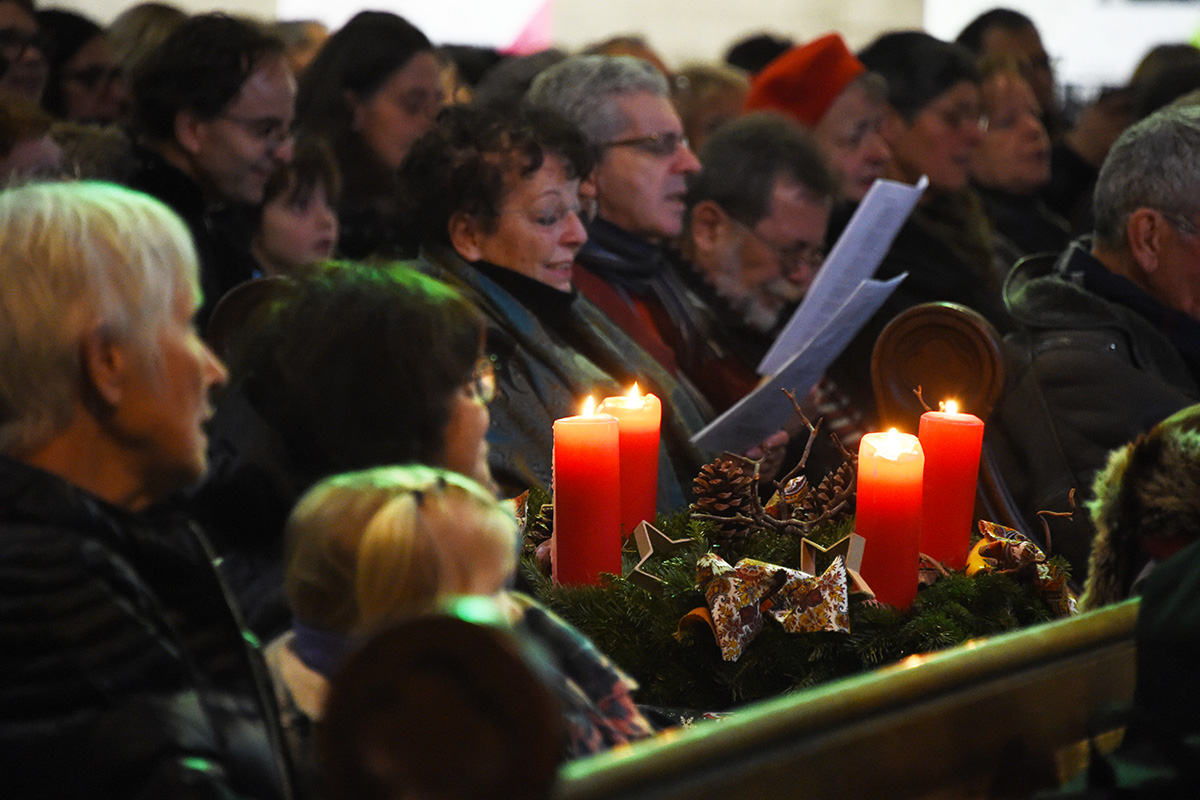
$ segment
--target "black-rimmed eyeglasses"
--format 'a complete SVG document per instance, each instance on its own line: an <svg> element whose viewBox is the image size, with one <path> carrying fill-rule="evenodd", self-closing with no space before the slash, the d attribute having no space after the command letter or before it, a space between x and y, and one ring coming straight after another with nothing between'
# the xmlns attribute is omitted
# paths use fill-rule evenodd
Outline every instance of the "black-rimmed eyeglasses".
<svg viewBox="0 0 1200 800"><path fill-rule="evenodd" d="M247 118L229 114L218 114L217 118L229 121L237 125L271 149L276 149L295 136L294 124L289 121L269 117L257 118Z"/></svg>
<svg viewBox="0 0 1200 800"><path fill-rule="evenodd" d="M747 231L750 236L758 241L772 253L786 275L790 277L806 266L810 269L817 270L824 264L825 253L823 248L802 242L782 247L768 240L753 227L748 224L735 219L731 218L734 223Z"/></svg>

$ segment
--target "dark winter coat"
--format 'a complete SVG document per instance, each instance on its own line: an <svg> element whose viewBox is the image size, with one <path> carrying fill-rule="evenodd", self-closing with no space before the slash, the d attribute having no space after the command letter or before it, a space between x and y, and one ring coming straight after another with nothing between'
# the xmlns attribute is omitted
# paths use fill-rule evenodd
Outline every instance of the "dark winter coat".
<svg viewBox="0 0 1200 800"><path fill-rule="evenodd" d="M250 643L213 567L207 544L186 521L170 513L130 514L48 473L0 456L0 782L5 796L17 798L290 798L290 779L275 706L257 648Z"/></svg>
<svg viewBox="0 0 1200 800"><path fill-rule="evenodd" d="M483 311L488 320L487 350L495 357L498 393L490 407L491 419L488 433L491 471L500 483L520 487L550 487L554 420L579 413L580 402L591 393L596 399L623 393L636 380L643 390L658 394L663 404L658 503L660 511L678 510L689 502L691 483L703 462L687 439L711 419L711 412L586 298L573 293L564 293L499 267L474 267L444 248L430 251L414 266L454 286Z"/></svg>
<svg viewBox="0 0 1200 800"><path fill-rule="evenodd" d="M217 206L208 202L196 182L153 151L143 148L134 148L137 166L124 182L127 186L150 195L163 202L180 216L189 229L196 245L204 303L198 315L199 322L203 325L217 301L233 287L253 277L258 269L250 248L255 222L252 209L234 204Z"/></svg>
<svg viewBox="0 0 1200 800"><path fill-rule="evenodd" d="M1072 563L1074 578L1083 581L1094 531L1084 506L1097 471L1105 464L1109 451L1121 446L1176 411L1200 400L1199 365L1174 343L1191 340L1200 348L1200 323L1167 309L1127 280L1110 272L1091 254L1087 239L1073 243L1060 257L1048 256L1026 259L1015 267L1005 287L1006 304L1021 330L1005 339L1011 366L1005 396L987 425L1007 484L1033 533L1042 533L1037 511L1067 511L1069 491L1077 490L1075 520L1051 518L1051 552L1064 555Z"/></svg>

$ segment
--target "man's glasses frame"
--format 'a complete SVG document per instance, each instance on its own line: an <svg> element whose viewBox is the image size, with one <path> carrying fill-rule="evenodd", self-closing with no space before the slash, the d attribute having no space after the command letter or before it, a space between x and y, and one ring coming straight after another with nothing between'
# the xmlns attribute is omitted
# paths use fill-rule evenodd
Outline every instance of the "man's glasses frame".
<svg viewBox="0 0 1200 800"><path fill-rule="evenodd" d="M687 136L680 132L672 131L665 131L642 136L610 141L600 145L600 150L618 147L632 147L653 156L664 158L673 156L681 147L686 148L690 146Z"/></svg>

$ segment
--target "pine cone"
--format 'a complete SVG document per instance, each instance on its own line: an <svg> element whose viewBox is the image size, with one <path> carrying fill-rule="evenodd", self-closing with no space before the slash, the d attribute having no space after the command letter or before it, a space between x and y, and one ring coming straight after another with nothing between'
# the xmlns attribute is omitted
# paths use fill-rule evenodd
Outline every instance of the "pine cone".
<svg viewBox="0 0 1200 800"><path fill-rule="evenodd" d="M827 513L840 502L851 500L854 494L846 494L855 476L856 464L851 461L846 461L838 469L824 477L816 489L803 498L801 508L803 515L806 519L815 519ZM840 518L848 515L852 509L851 503L847 502L837 514L835 518Z"/></svg>
<svg viewBox="0 0 1200 800"><path fill-rule="evenodd" d="M526 539L536 544L543 542L551 537L553 530L553 512L554 508L552 503L543 504L537 514L530 517L525 532Z"/></svg>
<svg viewBox="0 0 1200 800"><path fill-rule="evenodd" d="M754 468L728 455L720 455L712 462L702 467L694 481L693 489L695 500L691 507L691 512L721 517L730 517L750 514L757 482L757 477ZM749 528L732 520L717 524L717 534L723 542L744 539L749 533Z"/></svg>

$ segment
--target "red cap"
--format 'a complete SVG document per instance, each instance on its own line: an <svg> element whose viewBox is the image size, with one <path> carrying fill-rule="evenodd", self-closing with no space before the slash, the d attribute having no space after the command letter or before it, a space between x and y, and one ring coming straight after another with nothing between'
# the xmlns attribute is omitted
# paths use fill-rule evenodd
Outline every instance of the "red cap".
<svg viewBox="0 0 1200 800"><path fill-rule="evenodd" d="M765 110L777 110L786 113L808 127L815 126L848 84L867 70L864 65L850 51L839 34L830 33L801 46L796 46L770 62L753 80L744 107L744 111Z"/></svg>

